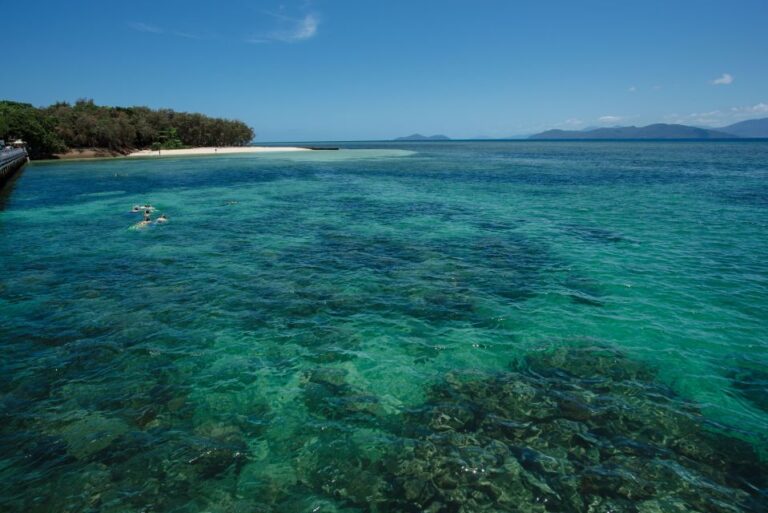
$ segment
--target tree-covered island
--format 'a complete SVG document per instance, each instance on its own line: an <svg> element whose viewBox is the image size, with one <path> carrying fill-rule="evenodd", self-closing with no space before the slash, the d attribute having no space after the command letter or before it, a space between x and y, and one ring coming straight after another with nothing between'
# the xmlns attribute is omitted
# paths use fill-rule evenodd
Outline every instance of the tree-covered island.
<svg viewBox="0 0 768 513"><path fill-rule="evenodd" d="M30 104L10 101L0 101L0 138L9 141L22 138L27 144L32 159L50 158L75 150L98 149L108 154L126 154L138 149L160 148L167 149L208 146L245 146L254 139L254 130L241 121L209 117L198 113L175 112L169 109L151 109L147 107L116 107L98 106L90 99L82 99L72 104L60 102L47 107L36 107Z"/></svg>

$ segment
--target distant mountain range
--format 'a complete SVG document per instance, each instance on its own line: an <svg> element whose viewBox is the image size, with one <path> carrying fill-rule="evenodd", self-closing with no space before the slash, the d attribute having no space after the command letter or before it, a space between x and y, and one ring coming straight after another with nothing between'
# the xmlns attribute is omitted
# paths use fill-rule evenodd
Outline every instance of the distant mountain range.
<svg viewBox="0 0 768 513"><path fill-rule="evenodd" d="M517 136L511 138L526 138L534 140L587 140L594 139L598 140L615 139L725 139L748 138L768 138L768 118L762 118L739 122L728 126L717 128L706 128L677 124L668 124L658 123L641 127L631 126L589 127L578 130L564 130L554 129L527 136ZM416 133L411 135L394 139L401 142L414 141L447 141L452 139L444 135L435 135L427 136ZM494 139L487 137L480 137L477 139Z"/></svg>
<svg viewBox="0 0 768 513"><path fill-rule="evenodd" d="M419 134L413 134L408 136L395 138L395 141L446 141L451 139L444 135L438 135L426 136Z"/></svg>
<svg viewBox="0 0 768 513"><path fill-rule="evenodd" d="M539 140L588 139L723 139L746 138L759 138L768 137L768 118L742 121L722 128L710 129L677 124L654 124L642 127L634 127L636 126L600 128L581 130L560 130L554 129L531 135L529 139Z"/></svg>
<svg viewBox="0 0 768 513"><path fill-rule="evenodd" d="M747 120L724 127L716 129L740 137L751 138L768 138L768 118L759 119Z"/></svg>
<svg viewBox="0 0 768 513"><path fill-rule="evenodd" d="M682 125L660 124L653 124L643 127L630 126L626 127L602 128L584 131L568 130L550 130L532 135L530 139L548 140L553 139L721 139L736 138L737 136L728 133Z"/></svg>

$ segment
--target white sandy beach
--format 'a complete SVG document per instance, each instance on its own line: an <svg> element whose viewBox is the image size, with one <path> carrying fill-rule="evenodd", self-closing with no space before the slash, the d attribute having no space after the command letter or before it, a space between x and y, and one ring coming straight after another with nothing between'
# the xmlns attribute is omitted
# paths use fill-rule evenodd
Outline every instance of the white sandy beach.
<svg viewBox="0 0 768 513"><path fill-rule="evenodd" d="M307 151L313 151L307 148L297 147L270 147L247 146L243 147L204 147L184 149L162 150L158 151L152 150L143 150L130 153L127 157L174 156L201 155L233 154L242 153L261 153L284 152Z"/></svg>

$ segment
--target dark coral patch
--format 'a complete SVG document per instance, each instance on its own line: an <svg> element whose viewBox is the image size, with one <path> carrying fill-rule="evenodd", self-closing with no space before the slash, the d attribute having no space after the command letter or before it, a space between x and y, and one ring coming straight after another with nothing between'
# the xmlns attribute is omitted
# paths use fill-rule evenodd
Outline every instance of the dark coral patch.
<svg viewBox="0 0 768 513"><path fill-rule="evenodd" d="M452 372L430 389L426 403L403 414L397 423L379 425L391 434L391 443L378 461L366 461L364 471L348 472L349 456L360 452L347 437L344 451L324 453L321 470L333 476L332 485L325 479L315 493L324 493L362 511L388 511L446 513L485 511L544 512L612 512L703 511L722 513L765 511L767 466L748 443L712 428L696 408L656 381L653 371L611 349L594 347L586 348L563 348L534 352L512 370L491 375L478 372ZM337 400L353 394L340 372L311 374L307 384L322 387L322 393L310 402L325 398L324 406L312 408L326 415L353 416L355 411L338 407ZM358 475L365 475L365 501L359 492L352 493ZM372 419L378 418L376 411L367 411Z"/></svg>

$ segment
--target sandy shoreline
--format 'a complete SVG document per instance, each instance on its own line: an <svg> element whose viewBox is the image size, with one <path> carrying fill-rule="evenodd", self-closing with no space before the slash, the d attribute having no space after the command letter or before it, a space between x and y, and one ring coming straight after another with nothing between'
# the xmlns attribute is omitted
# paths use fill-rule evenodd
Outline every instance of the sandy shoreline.
<svg viewBox="0 0 768 513"><path fill-rule="evenodd" d="M78 149L72 149L64 153L55 154L53 160L80 160L101 159L116 158L125 156L125 153L105 148L80 148Z"/></svg>
<svg viewBox="0 0 768 513"><path fill-rule="evenodd" d="M281 152L312 151L308 148L296 147L268 147L247 146L243 147L205 147L184 149L162 150L158 151L152 150L142 150L133 152L127 155L128 157L175 156L202 155L234 154L243 153L264 153Z"/></svg>

